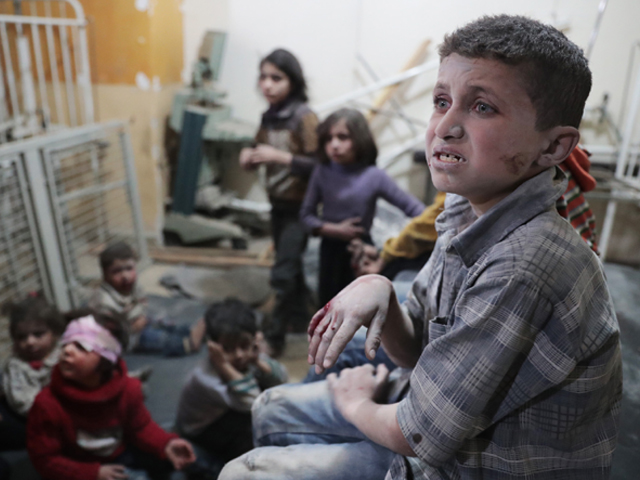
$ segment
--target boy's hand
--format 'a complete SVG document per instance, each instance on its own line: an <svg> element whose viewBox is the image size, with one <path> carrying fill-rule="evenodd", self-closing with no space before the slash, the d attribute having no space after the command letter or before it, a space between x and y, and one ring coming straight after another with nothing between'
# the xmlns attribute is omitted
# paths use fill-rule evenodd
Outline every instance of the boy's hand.
<svg viewBox="0 0 640 480"><path fill-rule="evenodd" d="M327 378L328 387L333 397L337 407L345 419L353 423L353 414L357 412L361 406L363 402L371 401L375 402L381 397L388 380L389 372L384 364L379 364L376 370L370 363L366 365L344 369L340 372L339 377L334 373L328 375Z"/></svg>
<svg viewBox="0 0 640 480"><path fill-rule="evenodd" d="M360 327L364 326L368 328L365 346L365 353L369 359L373 359L381 342L382 332L392 298L395 298L392 284L388 279L379 275L369 275L358 278L345 288L312 317L308 330L309 352L308 363L316 365L316 372L321 374L324 369L332 366L346 345Z"/></svg>
<svg viewBox="0 0 640 480"><path fill-rule="evenodd" d="M224 349L221 344L212 340L208 340L207 343L208 354L210 362L216 367L220 367L228 362Z"/></svg>
<svg viewBox="0 0 640 480"><path fill-rule="evenodd" d="M267 343L264 338L264 335L262 331L258 331L255 336L254 343L252 349L252 353L253 355L250 361L255 364L258 361L261 354L266 355L268 351L268 347Z"/></svg>
<svg viewBox="0 0 640 480"><path fill-rule="evenodd" d="M115 464L105 464L100 466L98 473L97 480L114 480L127 479L128 475L126 474L125 467L121 465Z"/></svg>
<svg viewBox="0 0 640 480"><path fill-rule="evenodd" d="M166 445L165 450L167 457L171 462L176 470L180 470L186 466L192 463L197 459L191 445L188 441L181 438L173 439Z"/></svg>

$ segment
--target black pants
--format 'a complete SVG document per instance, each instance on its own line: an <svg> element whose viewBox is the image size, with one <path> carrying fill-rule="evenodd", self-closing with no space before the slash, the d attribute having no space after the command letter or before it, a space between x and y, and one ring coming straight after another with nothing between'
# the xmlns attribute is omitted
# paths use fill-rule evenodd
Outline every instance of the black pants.
<svg viewBox="0 0 640 480"><path fill-rule="evenodd" d="M21 416L13 411L6 402L6 399L2 398L0 401L0 414L2 418L0 421L0 451L21 450L26 448L26 418Z"/></svg>
<svg viewBox="0 0 640 480"><path fill-rule="evenodd" d="M320 253L319 276L318 288L319 306L324 305L356 278L351 265L351 255L347 250L349 242L326 237L321 240Z"/></svg>
<svg viewBox="0 0 640 480"><path fill-rule="evenodd" d="M271 214L272 231L276 256L275 263L271 271L270 283L276 294L276 300L270 325L265 333L268 340L272 343L284 343L287 327L291 325L294 329L304 331L310 319L308 306L309 302L309 292L305 282L302 257L306 247L308 236L298 217L298 210L278 208L274 207Z"/></svg>
<svg viewBox="0 0 640 480"><path fill-rule="evenodd" d="M230 410L210 425L202 432L198 435L188 437L188 439L214 457L225 463L253 449L252 427L251 414Z"/></svg>

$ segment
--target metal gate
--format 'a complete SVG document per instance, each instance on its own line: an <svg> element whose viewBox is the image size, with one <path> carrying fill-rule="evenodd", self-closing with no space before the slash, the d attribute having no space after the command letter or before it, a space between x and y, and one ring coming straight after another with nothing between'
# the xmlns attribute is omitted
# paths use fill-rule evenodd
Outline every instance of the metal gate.
<svg viewBox="0 0 640 480"><path fill-rule="evenodd" d="M48 285L43 274L44 264L32 207L25 179L25 171L18 155L11 157L6 157L0 160L0 304L29 292L35 292L48 289ZM48 290L49 296L52 291Z"/></svg>
<svg viewBox="0 0 640 480"><path fill-rule="evenodd" d="M14 291L24 293L37 288L26 289L25 278L38 278L43 290L62 310L81 304L82 288L101 277L97 256L107 244L119 240L128 241L138 252L143 265L148 261L135 170L129 136L124 124L121 121L74 128L0 146L0 165L13 165L17 173L7 174L8 179L16 177L16 188L26 200L25 205L28 230L20 230L23 239L34 244L33 265L38 265L37 271L25 277L27 270L23 268L13 268L9 261L0 264L0 275L14 275ZM13 209L9 203L5 208L3 192L0 216L0 226L4 231L5 209ZM25 288L18 286L17 280L22 281Z"/></svg>
<svg viewBox="0 0 640 480"><path fill-rule="evenodd" d="M66 126L76 126L93 123L94 115L87 37L87 23L82 6L78 0L0 0L0 97L0 143L24 138Z"/></svg>

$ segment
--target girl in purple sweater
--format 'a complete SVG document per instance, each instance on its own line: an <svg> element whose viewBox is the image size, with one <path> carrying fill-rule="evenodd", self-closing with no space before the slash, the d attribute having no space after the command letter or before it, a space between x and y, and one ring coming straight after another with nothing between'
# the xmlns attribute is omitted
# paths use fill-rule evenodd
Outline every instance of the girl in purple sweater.
<svg viewBox="0 0 640 480"><path fill-rule="evenodd" d="M333 113L318 126L318 155L320 163L313 172L300 213L300 217L305 226L312 234L322 236L319 272L319 300L321 305L326 303L354 279L347 247L351 240L358 237L370 242L369 233L375 212L377 198L381 197L411 217L419 215L425 207L423 203L398 187L386 173L375 166L378 150L365 118L358 110L343 108ZM318 215L318 208L322 204L322 214Z"/></svg>

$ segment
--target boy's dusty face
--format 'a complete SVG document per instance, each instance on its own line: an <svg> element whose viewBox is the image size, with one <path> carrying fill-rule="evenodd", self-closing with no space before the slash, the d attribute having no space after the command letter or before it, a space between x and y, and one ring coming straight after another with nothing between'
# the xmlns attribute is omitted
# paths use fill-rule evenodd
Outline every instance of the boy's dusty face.
<svg viewBox="0 0 640 480"><path fill-rule="evenodd" d="M130 295L134 289L137 278L136 263L135 258L122 260L123 259L118 259L114 260L104 273L104 280L122 295Z"/></svg>
<svg viewBox="0 0 640 480"><path fill-rule="evenodd" d="M426 134L426 146L427 158L434 184L438 190L461 195L469 200L477 214L482 214L509 194L525 181L544 169L535 163L547 146L545 133L536 130L536 111L526 91L518 68L490 59L471 59L455 54L445 57L440 66L437 83L434 91L434 109Z"/></svg>
<svg viewBox="0 0 640 480"><path fill-rule="evenodd" d="M247 332L243 332L235 341L229 341L224 335L219 339L219 343L223 346L228 362L237 370L244 373L248 370L249 366L257 360L258 354L258 337Z"/></svg>
<svg viewBox="0 0 640 480"><path fill-rule="evenodd" d="M58 338L47 326L44 322L32 321L26 321L18 324L15 331L14 338L14 346L15 354L21 359L28 362L44 360L53 349Z"/></svg>

